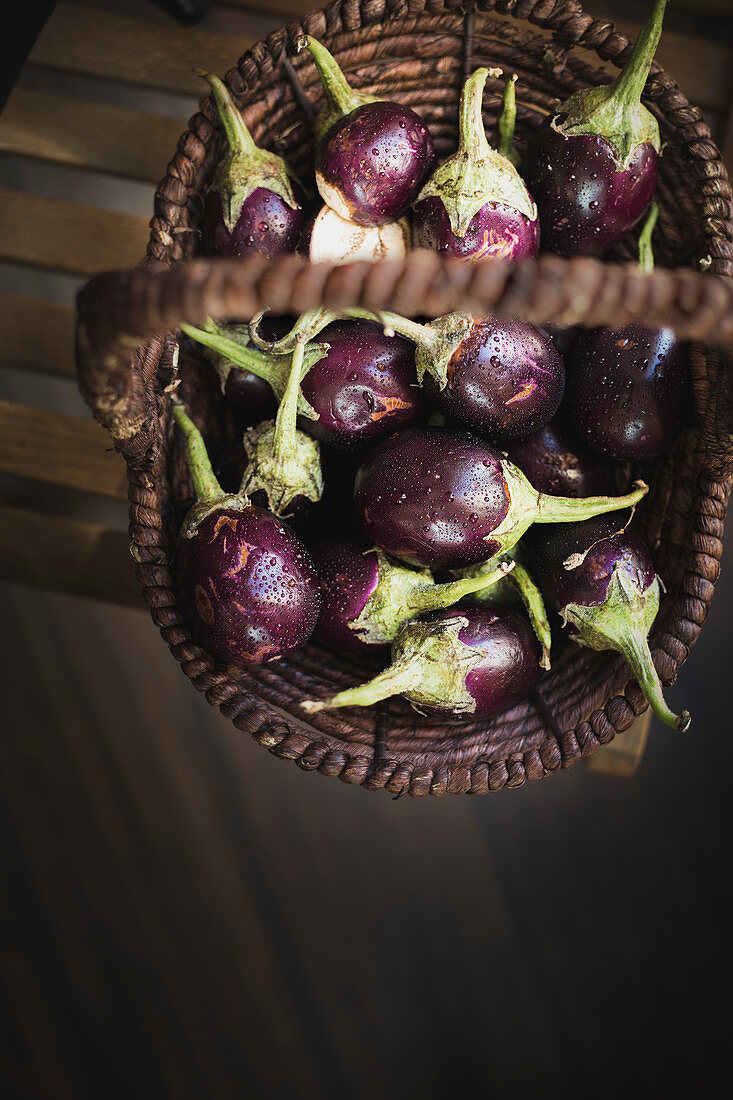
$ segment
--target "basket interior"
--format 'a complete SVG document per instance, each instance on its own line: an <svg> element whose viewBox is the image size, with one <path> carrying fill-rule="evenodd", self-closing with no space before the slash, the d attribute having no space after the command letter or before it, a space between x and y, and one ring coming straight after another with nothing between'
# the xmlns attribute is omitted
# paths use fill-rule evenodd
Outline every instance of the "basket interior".
<svg viewBox="0 0 733 1100"><path fill-rule="evenodd" d="M301 699L326 694L368 678L377 666L330 651L313 641L282 660L249 671L207 664L267 705L326 746L358 746L359 754L433 772L515 759L555 741L557 734L589 723L607 741L646 706L623 661L613 655L591 653L566 642L555 632L551 671L540 683L545 712L529 701L487 723L423 717L399 699L375 707L323 713L306 720L297 707ZM405 103L419 112L430 129L439 157L456 148L458 99L465 72L484 64L517 73L517 145L522 149L531 130L574 89L608 81L613 66L598 67L598 55L576 50L565 53L546 33L518 19L476 13L470 57L465 55L465 22L461 14L421 15L329 34L320 13L304 25L332 51L354 87ZM716 181L701 178L685 136L685 101L673 111L659 106L669 82L661 75L653 80L647 104L659 119L665 150L660 162L658 193L660 217L653 243L658 266L698 266L703 258L717 255ZM637 525L650 544L667 589L654 635L675 636L677 602L689 576L689 554L701 473L697 428L691 427L659 462L636 470L652 487L638 512ZM239 99L257 144L282 152L307 185L312 185L311 128L280 65L271 60L286 39L284 31L227 75L228 85ZM197 253L204 193L221 150L221 132L206 122L216 118L208 101L198 122L193 169L176 183L185 190L185 200L168 209L159 201L155 225L156 256L169 262ZM215 456L221 445L224 412L213 376L184 342L181 356L182 394L203 427ZM161 421L163 520L172 546L179 520L190 500L190 489L177 443L168 444L165 423ZM292 58L307 99L318 109L322 93L308 53ZM489 78L484 99L484 115L489 141L494 137L503 81ZM701 400L714 364L715 354L696 349L692 359L696 399ZM672 679L692 637L660 655L664 679ZM633 234L610 255L615 260L634 259L637 245ZM604 23L604 55L613 57L625 40L610 36ZM188 133L180 146L190 154L192 139ZM627 707L607 706L621 696ZM591 735L588 752L599 742Z"/></svg>

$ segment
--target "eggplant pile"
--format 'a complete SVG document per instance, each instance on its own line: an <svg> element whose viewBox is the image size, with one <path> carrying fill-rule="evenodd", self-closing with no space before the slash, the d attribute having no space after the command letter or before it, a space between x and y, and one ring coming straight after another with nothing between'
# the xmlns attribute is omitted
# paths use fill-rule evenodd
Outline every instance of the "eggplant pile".
<svg viewBox="0 0 733 1100"><path fill-rule="evenodd" d="M182 330L219 376L228 447L239 446L242 474L237 491L225 492L216 477L200 431L174 396L175 430L182 432L195 502L182 524L174 562L179 592L192 633L219 661L244 667L278 659L313 636L336 652L369 655L383 666L369 681L325 699L304 700L304 711L369 705L399 693L419 710L452 718L490 718L526 699L550 666L551 623L577 645L622 653L656 714L669 726L687 729L690 715L669 710L646 640L657 614L662 586L647 548L633 525L635 507L647 492L647 464L670 447L683 427L690 382L686 348L669 332L629 325L619 330L542 329L517 318L479 317L460 311L433 319L320 308L296 317L253 316L246 324L215 321ZM541 247L567 255L607 250L647 214L639 242L641 266L650 270L659 130L640 99L661 30L665 0L657 0L627 65L612 84L573 95L534 135L521 162L514 148L516 77L508 73L496 138L491 144L484 129L482 101L487 80L502 72L479 67L466 81L460 96L458 150L438 164L428 127L413 109L352 89L329 51L307 35L297 45L310 54L324 88L325 106L314 122L313 179L298 181L280 156L258 149L223 82L207 73L227 145L208 193L202 242L208 254L277 256L298 251L314 262L401 257L408 248L428 248L470 261L535 256Z"/></svg>

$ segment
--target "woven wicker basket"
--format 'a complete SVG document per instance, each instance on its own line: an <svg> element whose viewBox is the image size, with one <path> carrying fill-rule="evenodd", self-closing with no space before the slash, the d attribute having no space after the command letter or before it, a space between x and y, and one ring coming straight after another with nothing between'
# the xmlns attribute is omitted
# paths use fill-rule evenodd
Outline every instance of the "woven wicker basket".
<svg viewBox="0 0 733 1100"><path fill-rule="evenodd" d="M319 304L358 305L436 316L455 308L522 316L533 322L622 324L634 319L675 327L681 336L728 351L733 343L733 291L728 277L733 271L731 192L721 158L698 109L690 106L670 77L654 65L644 101L658 117L665 146L657 195L662 211L654 245L660 270L646 277L633 265L634 243L623 244L612 263L545 256L516 265L498 260L472 265L418 252L400 263L307 266L295 256L274 263L196 259L203 194L223 145L210 99L193 118L157 191L148 256L137 271L97 276L79 295L78 362L82 391L128 463L132 554L151 615L186 675L224 715L276 755L350 783L400 794L484 793L567 768L628 727L647 704L622 659L559 644L539 702L527 702L488 724L424 719L398 699L364 710L326 712L307 720L298 702L358 682L374 669L312 643L287 658L249 671L221 666L192 641L182 617L170 572L171 547L191 491L169 423L168 386L179 373L185 398L215 446L218 409L211 391L178 355L175 326L214 318L247 320L260 308L296 313ZM411 105L426 119L440 156L456 147L458 93L465 74L480 64L518 72L518 145L556 103L577 88L608 81L608 70L589 66L574 50L579 46L618 66L628 58L629 42L606 22L592 21L573 0L485 0L474 13L448 0L339 0L255 45L226 77L257 142L268 148L275 134L287 159L307 179L311 154L309 115L322 94L309 55L291 57L293 40L304 31L322 40L355 86ZM725 354L695 344L692 352L695 422L669 454L642 472L652 485L638 518L668 589L651 641L655 662L664 683L671 684L701 630L717 580L731 463ZM500 85L487 85L485 118L489 135L495 127Z"/></svg>

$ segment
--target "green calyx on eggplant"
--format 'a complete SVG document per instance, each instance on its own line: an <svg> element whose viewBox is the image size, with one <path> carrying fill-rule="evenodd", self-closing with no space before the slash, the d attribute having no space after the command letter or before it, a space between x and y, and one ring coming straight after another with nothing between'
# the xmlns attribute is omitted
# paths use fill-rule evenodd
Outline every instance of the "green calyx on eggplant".
<svg viewBox="0 0 733 1100"><path fill-rule="evenodd" d="M229 148L217 166L210 198L216 201L207 205L206 232L211 251L226 255L242 255L258 253L273 257L295 251L305 221L304 192L283 159L275 154L257 147L225 84L213 74L198 69L198 73L210 85Z"/></svg>
<svg viewBox="0 0 733 1100"><path fill-rule="evenodd" d="M240 491L258 503L260 493L264 498L265 506L277 516L287 516L294 508L307 506L307 502L319 502L324 490L319 441L297 428L298 401L303 370L304 344L299 341L293 353L288 380L274 423L268 420L244 433L244 447L247 459Z"/></svg>
<svg viewBox="0 0 733 1100"><path fill-rule="evenodd" d="M316 635L336 648L359 652L387 647L393 640L404 622L428 612L448 608L472 593L492 591L513 568L513 562L501 562L479 577L466 577L439 584L428 570L409 567L393 559L378 547L371 547L362 540L331 539L317 544L312 551L322 590L322 605Z"/></svg>
<svg viewBox="0 0 733 1100"><path fill-rule="evenodd" d="M566 137L593 135L604 138L613 149L619 170L627 169L637 148L646 144L651 145L658 155L661 149L661 141L657 119L640 101L661 34L667 0L656 0L651 16L639 33L627 64L611 84L583 89L575 93L564 102L552 124L553 128Z"/></svg>
<svg viewBox="0 0 733 1100"><path fill-rule="evenodd" d="M647 638L659 610L661 585L647 547L636 531L609 517L591 519L574 527L551 529L533 538L534 567L544 595L561 615L571 638L578 644L597 651L615 650L624 656L654 712L666 725L684 732L690 727L690 714L684 710L678 715L673 713L664 699L661 682L654 666Z"/></svg>
<svg viewBox="0 0 733 1100"><path fill-rule="evenodd" d="M326 700L309 700L302 704L306 713L316 713L326 708L370 705L400 693L420 712L427 711L459 717L471 715L480 720L501 713L524 699L536 685L540 675L536 640L529 624L523 616L508 608L486 605L434 613L426 620L413 620L403 625L392 646L392 664L367 684L342 691Z"/></svg>
<svg viewBox="0 0 733 1100"><path fill-rule="evenodd" d="M480 68L467 79L462 92L459 115L459 149L437 168L423 187L414 205L413 216L413 245L471 259L535 256L540 245L537 208L512 160L515 111L514 77L507 81L500 125L500 150L490 148L486 137L482 115L482 97L487 76L501 76L501 70Z"/></svg>

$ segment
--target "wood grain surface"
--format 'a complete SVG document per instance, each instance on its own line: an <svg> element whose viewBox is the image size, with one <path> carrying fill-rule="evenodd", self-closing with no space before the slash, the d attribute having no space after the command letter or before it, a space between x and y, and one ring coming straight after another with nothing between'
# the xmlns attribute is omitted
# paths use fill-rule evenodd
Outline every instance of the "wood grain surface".
<svg viewBox="0 0 733 1100"><path fill-rule="evenodd" d="M0 292L0 329L2 336L0 347L0 365L27 368L41 373L76 379L76 370L74 360L74 311L71 307L9 292Z"/></svg>
<svg viewBox="0 0 733 1100"><path fill-rule="evenodd" d="M59 3L30 55L29 63L43 68L119 81L139 86L187 95L202 95L202 81L193 71L200 68L224 74L252 44L252 39L232 34L224 34L197 28L194 33L188 28L168 23L158 23L88 6Z"/></svg>
<svg viewBox="0 0 733 1100"><path fill-rule="evenodd" d="M134 266L144 255L149 234L147 219L18 191L0 190L0 259L77 275L90 275L101 270Z"/></svg>
<svg viewBox="0 0 733 1100"><path fill-rule="evenodd" d="M186 127L185 109L181 108L181 120L158 117L144 112L16 87L0 117L0 151L35 157L56 164L85 168L157 184L162 177L179 137Z"/></svg>
<svg viewBox="0 0 733 1100"><path fill-rule="evenodd" d="M16 476L121 499L127 498L127 479L124 461L112 448L108 437L100 426L91 420L61 417L56 414L0 400L0 473Z"/></svg>

